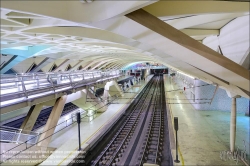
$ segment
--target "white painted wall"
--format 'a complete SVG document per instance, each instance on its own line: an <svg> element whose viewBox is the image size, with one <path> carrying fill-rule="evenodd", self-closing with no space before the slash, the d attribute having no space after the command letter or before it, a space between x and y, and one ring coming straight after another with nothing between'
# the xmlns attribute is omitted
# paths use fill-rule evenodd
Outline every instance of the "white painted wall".
<svg viewBox="0 0 250 166"><path fill-rule="evenodd" d="M210 37L206 37L203 41L203 44L214 50L214 51L218 52L218 48L219 42L218 36L208 36Z"/></svg>
<svg viewBox="0 0 250 166"><path fill-rule="evenodd" d="M239 64L242 60L244 56L249 48L250 43L249 42L249 23L250 23L249 19L250 19L248 14L247 16L245 16L239 17L233 20L226 25L220 30L220 34L218 37L214 36L210 36L206 38L203 40L203 44L204 44L213 49L214 49L216 52L219 44L224 55L235 62Z"/></svg>
<svg viewBox="0 0 250 166"><path fill-rule="evenodd" d="M249 16L245 16L237 18L229 23L224 27L221 29L219 38L219 42L224 55L226 56L237 63L239 63L242 59L249 47Z"/></svg>

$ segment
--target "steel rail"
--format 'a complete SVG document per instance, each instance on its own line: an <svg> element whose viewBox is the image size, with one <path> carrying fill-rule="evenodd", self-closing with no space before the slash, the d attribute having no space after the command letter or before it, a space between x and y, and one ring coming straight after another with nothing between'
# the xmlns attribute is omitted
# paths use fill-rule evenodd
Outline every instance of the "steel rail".
<svg viewBox="0 0 250 166"><path fill-rule="evenodd" d="M155 109L156 105L155 104L153 109L154 111L152 113L150 122L148 123L150 123L149 130L148 132L147 130L148 134L146 134L147 138L146 139L146 143L144 147L143 145L144 148L143 149L142 156L138 164L140 166L141 166L143 162L146 149L148 145L149 136L150 134L153 123L151 122L154 117L155 113ZM155 97L155 103L157 101Z"/></svg>
<svg viewBox="0 0 250 166"><path fill-rule="evenodd" d="M160 110L159 114L160 112L160 123L159 121L160 125L159 125L160 127L158 132L159 132L158 136L159 135L158 139L157 148L156 154L155 163L158 164L157 159L160 159L158 158L159 154L159 149L161 136L162 124L162 119L163 121L162 116L163 118L162 114L164 114L163 109L163 104L162 106L163 102L161 101L165 100L163 98L164 88L162 93L160 93L160 98L159 103L160 101L160 108L161 106ZM164 86L164 83L163 85L161 80L161 84L160 91L162 91L162 86ZM159 78L162 79L162 77Z"/></svg>
<svg viewBox="0 0 250 166"><path fill-rule="evenodd" d="M155 96L153 95L155 92L155 90L157 86L152 86L153 85L155 85L155 81L154 79L152 84L150 88L149 90L148 88L148 92L151 92L152 91L152 87L154 88L153 91L152 95L149 95L147 94L146 98L151 99L150 100L150 102L146 102L148 101L145 99L143 103L141 104L143 104L147 103L148 105L147 105L148 107L152 100L152 98ZM112 165L116 163L114 162L119 162L119 157L122 157L118 155L118 151L119 152L118 150L115 156L114 154L113 157L111 161L107 164L105 165L109 165L113 164ZM146 114L149 112L149 109L147 109ZM143 121L145 121L145 119L147 116L147 115L145 116ZM145 107L142 107L145 105L140 105L142 106L141 109ZM139 111L142 112L142 110ZM117 161L114 161L115 160Z"/></svg>
<svg viewBox="0 0 250 166"><path fill-rule="evenodd" d="M113 157L111 161L107 164L109 166L113 163L116 158L119 157L118 154L118 153L120 150L120 149L121 145L117 151L115 152L117 152L114 157L114 154ZM157 85L154 89L153 93L154 95L155 90L157 87ZM155 96L153 95L151 96L148 97L151 98ZM142 112L143 104L142 106L140 112ZM150 92L150 91L152 87L151 86L148 92ZM143 105L145 103L147 103L145 99ZM151 102L148 102L148 106L150 103ZM146 97L147 99L148 95L148 93ZM153 81L153 83L152 86L154 83Z"/></svg>
<svg viewBox="0 0 250 166"><path fill-rule="evenodd" d="M143 109L139 108L141 110L138 112L136 112L141 105L140 106L141 101L144 97L146 98L149 92L152 85L153 85L153 80L147 87L147 93L142 94L138 100L135 102L137 102L135 106L135 107L132 112L127 119L122 127L118 130L118 134L115 135L115 136L110 142L108 146L108 147L105 148L104 152L96 159L94 161L91 165L95 165L99 164L99 163L106 153L111 146L121 133L127 124L131 119L132 116L133 118L134 114L134 113L138 113L134 115L137 116L132 122L132 125L128 125L130 126L130 130L127 132L126 136L125 136L120 144L120 145L116 151L116 153L113 157L109 163L111 164L123 145L123 144L128 136L131 132L135 123L139 117L140 114L142 110ZM104 165L110 165L108 164L104 163L106 164ZM144 102L146 101L145 99Z"/></svg>
<svg viewBox="0 0 250 166"><path fill-rule="evenodd" d="M138 105L136 105L136 109L135 107L133 111L127 119L123 126L121 127L122 129L118 130L121 131L119 133L122 131L123 128L124 130L124 128L126 124L130 119L133 115L133 114L135 111L136 110L137 110ZM116 134L117 136L112 139L111 142L107 148L106 151L105 150L103 154L107 153L106 152L112 144L116 138L117 138L119 134ZM93 165L95 165L95 163L98 163L103 156L104 155L100 156L97 160ZM141 95L140 99L144 96L147 94L143 94L145 95ZM138 103L140 102L138 101L137 101ZM138 114L139 116L139 113Z"/></svg>
<svg viewBox="0 0 250 166"><path fill-rule="evenodd" d="M159 155L160 157L160 144L162 136L163 136L161 132L163 132L162 129L163 131L162 120L163 122L162 115L164 112L163 113L163 108L162 104L163 104L162 100L164 100L162 92L162 85L164 86L164 84L162 84L162 77L161 76L159 81L160 83L158 87L157 85L157 90L155 100L154 110L151 115L151 119L149 122L148 131L147 129L145 145L142 146L142 154L140 158L139 156L140 161L135 165L142 166L144 163L144 161L147 161L149 155L150 147L149 148L150 143L153 145L152 143L156 141L152 139L150 142L150 134L153 137L158 137L158 139L156 145L156 150L153 148L151 148L151 149L155 150L153 154L152 153L150 160L151 158L151 162L153 158L153 162L155 164L160 164ZM157 126L154 126L158 124L159 128L157 128ZM157 133L159 134L155 134L155 130ZM157 136L153 136L154 135L159 135ZM153 155L154 154L155 154L155 156Z"/></svg>

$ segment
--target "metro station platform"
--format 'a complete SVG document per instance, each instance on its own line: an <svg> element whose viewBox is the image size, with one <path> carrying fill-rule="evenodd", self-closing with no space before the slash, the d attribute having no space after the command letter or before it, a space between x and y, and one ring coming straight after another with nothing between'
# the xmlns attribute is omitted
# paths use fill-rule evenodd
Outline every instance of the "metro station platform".
<svg viewBox="0 0 250 166"><path fill-rule="evenodd" d="M148 80L152 77L152 75L147 78L146 82L142 81L134 87L133 86L124 93L124 96L119 99L115 100L112 104L109 105L107 111L100 113L90 122L86 121L82 121L80 125L81 129L81 146L82 150L86 149L91 144L103 133L106 132L107 128L115 122L118 118L125 110L129 106L130 102L137 94L146 84ZM76 123L67 129L58 132L58 133L54 134L49 145L49 146L57 149L43 162L39 165L66 165L70 163L77 155L79 151L78 150L79 147L78 142L78 127ZM41 130L43 129L38 129Z"/></svg>
<svg viewBox="0 0 250 166"><path fill-rule="evenodd" d="M238 162L228 158L228 157L224 152L230 152L230 145L229 141L230 135L230 112L214 111L201 111L197 110L187 101L180 100L182 99L186 99L186 96L180 91L174 91L172 92L167 92L166 95L167 98L174 98L181 99L177 102L180 104L169 104L169 119L171 118L173 122L174 117L178 117L179 124L178 137L178 142L179 146L178 151L180 163L173 163L176 165L245 165L249 164L249 159L243 163L239 158ZM243 114L237 114L236 145L238 153L239 152L246 150L246 153L249 154L249 118ZM171 148L172 152L173 160L175 160L175 136L173 126L169 120L171 136ZM175 83L170 84L169 78L166 74L164 78L165 86L165 91L179 89ZM173 103L173 101L167 99L167 103Z"/></svg>

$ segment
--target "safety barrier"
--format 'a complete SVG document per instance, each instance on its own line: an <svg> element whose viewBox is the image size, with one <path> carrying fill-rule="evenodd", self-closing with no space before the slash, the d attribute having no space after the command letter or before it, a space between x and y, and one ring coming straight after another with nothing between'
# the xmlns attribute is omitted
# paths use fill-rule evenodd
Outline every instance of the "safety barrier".
<svg viewBox="0 0 250 166"><path fill-rule="evenodd" d="M46 73L29 73L25 74L7 75L5 74L1 76L0 84L1 88L1 97L0 95L1 106L5 105L9 101L16 99L21 100L21 99L25 100L26 99L44 95L50 93L55 93L63 90L67 90L69 88L76 88L86 83L91 82L101 81L107 78L112 78L113 76L117 76L121 75L119 70L109 71L105 71L93 70L91 71L86 71L68 72Z"/></svg>
<svg viewBox="0 0 250 166"><path fill-rule="evenodd" d="M37 142L39 137L39 133L15 128L4 126L0 126L0 142L15 143L19 143L36 144Z"/></svg>

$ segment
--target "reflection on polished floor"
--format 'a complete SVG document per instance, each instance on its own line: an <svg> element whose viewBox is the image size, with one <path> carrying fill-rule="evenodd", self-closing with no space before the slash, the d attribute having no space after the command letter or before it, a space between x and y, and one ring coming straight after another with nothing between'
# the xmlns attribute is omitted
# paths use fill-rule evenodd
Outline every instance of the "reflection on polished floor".
<svg viewBox="0 0 250 166"><path fill-rule="evenodd" d="M195 110L191 104L170 104L170 113L172 117L178 117L179 121L178 139L179 141L179 153L181 153L181 163L177 164L178 165L236 165L236 161L230 160L225 161L221 159L221 152L225 151L229 151L230 125L230 112L214 111L201 111ZM249 117L247 117L242 114L237 114L236 144L239 149L238 151L243 151L246 149L247 154L249 154ZM168 98L186 98L186 96L178 91L171 92L166 92ZM165 74L165 91L170 90L178 89L177 84L170 84L167 76ZM240 159L237 165L245 165ZM172 154L175 154L175 150L173 148ZM175 155L172 156L175 158Z"/></svg>

